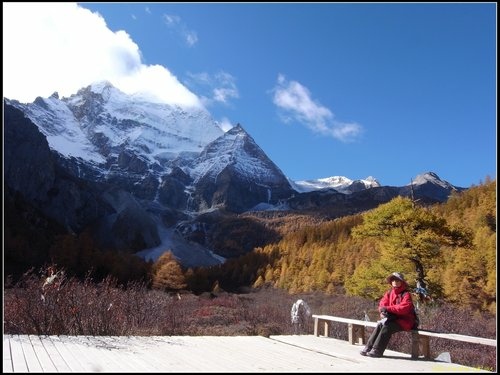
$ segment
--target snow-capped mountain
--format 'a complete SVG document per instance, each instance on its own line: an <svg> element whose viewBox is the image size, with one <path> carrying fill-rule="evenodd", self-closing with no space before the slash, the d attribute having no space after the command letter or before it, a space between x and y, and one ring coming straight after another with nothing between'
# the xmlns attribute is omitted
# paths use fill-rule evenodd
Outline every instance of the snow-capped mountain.
<svg viewBox="0 0 500 375"><path fill-rule="evenodd" d="M370 176L364 179L356 180L352 180L343 176L333 176L331 177L317 179L296 181L292 183L292 187L298 192L308 192L323 189L335 189L336 191L348 194L365 189L382 186L374 177Z"/></svg>
<svg viewBox="0 0 500 375"><path fill-rule="evenodd" d="M233 215L249 211L270 210L290 210L320 213L326 217L338 217L370 209L399 195L410 196L427 203L445 201L455 187L430 172L417 176L412 185L400 187L383 187L373 176L358 181L341 176L294 182L289 180L239 124L225 133L206 110L199 108L184 108L151 102L140 96L126 95L107 82L100 82L82 89L68 98L60 98L56 93L48 98L38 98L32 103L25 104L4 98L5 168L4 177L6 187L45 215L73 233L90 230L101 245L123 251L139 252L145 256L152 252L156 254L167 246L188 266L219 264L223 253L211 245L218 223L217 215L207 216L203 222L200 216L216 212ZM194 239L198 245L190 244Z"/></svg>
<svg viewBox="0 0 500 375"><path fill-rule="evenodd" d="M104 81L85 88L68 98L60 98L56 93L48 98L37 98L33 103L23 104L13 100L4 99L4 107L12 106L20 110L38 129L37 144L44 138L53 154L45 153L42 165L47 165L45 173L42 168L38 184L47 185L44 189L30 189L30 196L44 212L65 225L70 232L79 232L92 222L101 241L106 246L127 249L133 241L136 251L160 246L160 236L165 225L191 227L181 223L207 210L222 209L231 212L243 212L263 201L271 205L294 194L287 179L239 124L225 134L206 110L195 108L183 108L149 102L140 97L126 95ZM13 165L7 178L12 187L22 190L27 176L22 178L14 172L23 168L15 163L31 155L32 160L40 159L36 152L38 146L21 157L15 142L10 142L8 164ZM8 107L12 119L8 126L10 136L30 126ZM85 189L93 198L84 198L78 190L78 178L91 184ZM65 171L61 177L55 172L48 176L47 171ZM101 210L86 206L89 202L106 210ZM98 217L87 212L99 213ZM213 259L220 262L215 253Z"/></svg>
<svg viewBox="0 0 500 375"><path fill-rule="evenodd" d="M6 100L24 112L46 137L50 147L64 158L73 160L72 165L75 175L97 181L104 180L114 183L127 184L129 189L141 198L150 199L166 196L165 186L171 186L171 176L182 174L195 185L207 180L216 181L216 177L231 170L243 179L253 179L264 193L260 200L248 204L268 203L272 200L272 187L279 188L275 198L281 199L291 193L290 188L300 193L327 188L333 188L340 192L349 193L381 185L373 178L352 181L346 177L338 176L314 180L292 182L285 178L282 172L265 154L239 124L225 134L206 110L199 108L184 108L151 102L139 95L127 95L105 81L92 84L68 98L60 98L56 92L48 98L39 97L32 103L24 104L14 101ZM181 193L192 203L192 188L188 187ZM210 208L211 202L203 201L203 209ZM185 207L191 210L196 208L186 202Z"/></svg>
<svg viewBox="0 0 500 375"><path fill-rule="evenodd" d="M260 181L263 185L282 183L279 178L283 173L279 169L267 156L248 133L238 124L226 133L209 144L198 157L191 162L189 169L195 183L202 179L208 177L215 180L220 173L228 166L233 166L234 170L239 173Z"/></svg>
<svg viewBox="0 0 500 375"><path fill-rule="evenodd" d="M198 207L212 207L223 206L230 207L237 212L242 212L260 203L276 203L282 199L288 198L293 192L288 180L281 171L267 156L248 133L240 125L236 125L225 134L209 144L199 156L189 164L189 174L193 178L197 199L200 203ZM208 195L212 200L205 200Z"/></svg>
<svg viewBox="0 0 500 375"><path fill-rule="evenodd" d="M46 137L51 148L67 158L74 157L94 164L104 175L117 163L121 153L125 150L148 164L150 173L157 171L164 172L163 168L168 162L182 155L198 155L207 144L224 134L224 133L206 110L198 108L185 109L178 106L149 102L140 96L127 95L114 87L108 82L100 82L82 89L68 98L59 99L57 92L47 99L39 97L32 103L25 104L10 102L22 110L39 128Z"/></svg>
<svg viewBox="0 0 500 375"><path fill-rule="evenodd" d="M416 176L416 178L409 184L407 185L422 185L427 183L431 183L446 189L454 188L454 186L449 183L449 182L441 180L438 175L433 172L427 172Z"/></svg>
<svg viewBox="0 0 500 375"><path fill-rule="evenodd" d="M162 201L162 197L175 196L178 202L175 208L195 211L201 208L192 204L198 202L206 209L226 202L221 197L220 185L224 182L220 177L230 174L232 181L240 180L254 191L255 199L246 199L250 206L263 202L280 199L290 194L291 189L285 176L256 144L240 125L224 133L206 110L198 108L184 108L145 101L142 97L131 96L123 93L106 81L88 86L69 98L60 99L56 93L49 98L37 98L33 103L23 104L13 101L7 101L23 111L46 137L50 147L65 158L74 160L72 164L76 176L90 178L96 181L108 181L126 188L140 198L166 203L172 203L172 198L168 202ZM193 195L196 186L206 186L207 182L219 184L219 188L207 195L207 189L202 193ZM244 204L236 204L239 211L249 207ZM181 182L173 192L172 182ZM212 194L218 195L214 201Z"/></svg>

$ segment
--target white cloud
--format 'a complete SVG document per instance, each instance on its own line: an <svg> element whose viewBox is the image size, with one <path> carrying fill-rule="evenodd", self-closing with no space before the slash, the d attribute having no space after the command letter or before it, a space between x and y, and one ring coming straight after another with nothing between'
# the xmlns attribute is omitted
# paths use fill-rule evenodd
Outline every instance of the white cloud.
<svg viewBox="0 0 500 375"><path fill-rule="evenodd" d="M225 132L226 132L235 126L230 122L228 118L224 117L219 121L218 122L219 127Z"/></svg>
<svg viewBox="0 0 500 375"><path fill-rule="evenodd" d="M69 96L79 89L97 81L107 80L120 89L128 93L146 93L160 101L187 106L203 106L198 97L181 84L178 80L167 68L157 65L153 66L142 64L140 49L125 31L113 32L108 28L104 19L99 15L81 7L74 3L3 3L4 59L4 97L30 103L38 96L47 97L56 91L62 96Z"/></svg>
<svg viewBox="0 0 500 375"><path fill-rule="evenodd" d="M175 15L164 14L163 17L164 20L167 26L172 27L173 27L179 24L180 22L180 17Z"/></svg>
<svg viewBox="0 0 500 375"><path fill-rule="evenodd" d="M181 36L188 45L190 47L197 43L198 41L197 33L193 30L189 30L183 22L182 22L180 17L176 15L167 14L163 14L163 19L166 25L173 30L181 35Z"/></svg>
<svg viewBox="0 0 500 375"><path fill-rule="evenodd" d="M277 84L274 89L273 103L280 109L280 115L282 120L286 122L295 121L303 124L313 131L320 134L330 136L345 142L352 140L358 136L362 131L362 127L356 123L348 123L337 121L334 115L328 108L323 106L318 102L313 100L310 92L307 88L296 81L287 81L285 77L281 73L278 77Z"/></svg>
<svg viewBox="0 0 500 375"><path fill-rule="evenodd" d="M188 83L189 84L196 87L199 92L206 91L206 94L202 98L203 103L207 106L217 103L229 104L230 100L239 98L239 92L236 83L236 79L231 74L221 71L212 75L206 72L198 73L187 73L190 79Z"/></svg>
<svg viewBox="0 0 500 375"><path fill-rule="evenodd" d="M187 31L185 34L186 41L189 46L192 46L197 43L198 40L197 33L193 31Z"/></svg>

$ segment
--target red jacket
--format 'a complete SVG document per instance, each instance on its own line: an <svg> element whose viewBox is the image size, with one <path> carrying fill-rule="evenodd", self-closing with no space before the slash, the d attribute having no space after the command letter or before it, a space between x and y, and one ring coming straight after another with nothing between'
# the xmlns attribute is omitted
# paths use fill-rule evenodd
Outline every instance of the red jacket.
<svg viewBox="0 0 500 375"><path fill-rule="evenodd" d="M412 329L415 322L414 307L411 296L411 294L407 289L407 285L404 283L398 288L391 287L391 289L385 293L379 303L379 312L382 307L386 308L387 312L397 315L396 321L404 331L408 331ZM401 299L401 293L405 291L406 291Z"/></svg>

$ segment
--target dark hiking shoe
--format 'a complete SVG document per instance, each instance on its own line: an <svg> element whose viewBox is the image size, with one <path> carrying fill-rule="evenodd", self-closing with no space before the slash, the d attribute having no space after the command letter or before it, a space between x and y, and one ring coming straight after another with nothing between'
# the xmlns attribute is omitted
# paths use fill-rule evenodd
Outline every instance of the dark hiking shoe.
<svg viewBox="0 0 500 375"><path fill-rule="evenodd" d="M382 353L381 353L378 351L374 349L373 349L366 354L367 356L377 358L382 357Z"/></svg>
<svg viewBox="0 0 500 375"><path fill-rule="evenodd" d="M371 348L367 347L364 347L360 352L361 355L363 356L367 356L367 353L370 352Z"/></svg>

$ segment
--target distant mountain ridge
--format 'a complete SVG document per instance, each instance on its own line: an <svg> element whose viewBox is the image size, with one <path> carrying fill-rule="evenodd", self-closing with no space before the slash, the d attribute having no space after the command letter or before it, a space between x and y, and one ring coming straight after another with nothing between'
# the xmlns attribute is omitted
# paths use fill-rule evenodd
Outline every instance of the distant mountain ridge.
<svg viewBox="0 0 500 375"><path fill-rule="evenodd" d="M340 192L348 194L357 191L374 187L382 186L374 177L370 176L364 179L356 180L352 180L343 176L333 176L331 177L309 180L296 181L291 184L297 192L308 192L321 189L327 189L332 188Z"/></svg>
<svg viewBox="0 0 500 375"><path fill-rule="evenodd" d="M71 231L77 233L91 226L96 238L106 246L124 251L142 252L160 246L165 240L161 235L170 236L174 233L163 229L176 228L189 242L194 238L207 249L196 248L204 265L221 261L212 245L211 232L218 224L200 223L199 218L203 213L220 210L231 215L256 210L298 210L321 213L327 217L337 217L369 209L398 195L413 196L425 203L445 201L451 192L461 190L430 172L417 176L411 185L399 187L383 187L373 176L359 181L340 176L304 181L290 181L239 124L225 133L206 110L198 108L189 109L149 102L143 98L124 94L105 81L80 89L77 94L62 99L55 93L49 98L38 98L32 103L24 104L4 98L5 158L5 182L9 189L20 194L30 203ZM189 265L196 265L196 254L186 257L189 246L186 242L176 254L189 260ZM23 174L28 162L40 167L30 175ZM27 141L38 146L25 148ZM177 238L175 244L181 243L183 238Z"/></svg>

